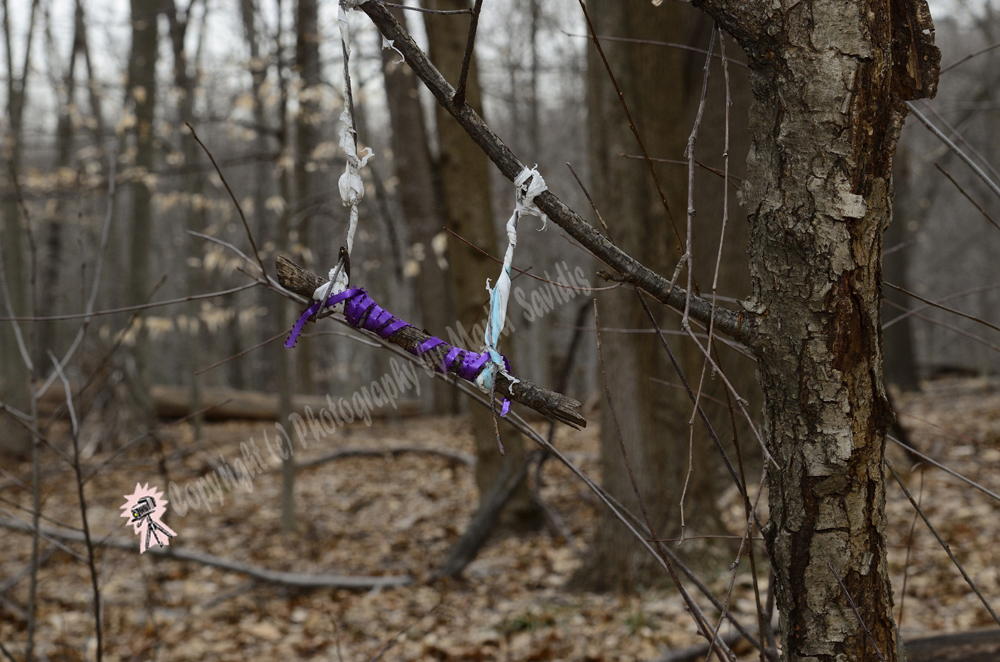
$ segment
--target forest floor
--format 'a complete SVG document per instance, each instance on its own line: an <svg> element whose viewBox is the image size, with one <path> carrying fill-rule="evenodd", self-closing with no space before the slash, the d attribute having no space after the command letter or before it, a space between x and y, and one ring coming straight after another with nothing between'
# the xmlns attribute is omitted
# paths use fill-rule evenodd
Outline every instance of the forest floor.
<svg viewBox="0 0 1000 662"><path fill-rule="evenodd" d="M598 522L595 501L580 482L554 460L545 463L543 497L563 518L574 536L572 544L547 530L494 536L459 581L427 582L473 513L477 500L472 467L446 458L412 453L343 459L299 471L295 480L300 528L292 536L280 533L280 471L255 477L252 494L239 487L211 508L170 513L166 521L177 533L170 545L279 571L345 575L412 575L416 580L408 586L370 590L304 590L252 581L233 571L135 553L140 542L120 516L124 498L140 482L166 488L148 444L108 465L86 486L89 526L96 536L134 541L136 550L100 549L96 567L103 588L104 660L370 660L384 650L383 660L653 660L668 650L700 643L678 593L665 585L631 596L569 592L564 585L579 565ZM987 627L993 621L936 541L890 477L887 500L890 570L904 637ZM896 397L902 421L919 449L990 489L1000 492L1000 381L952 379L926 383L923 392ZM988 600L1000 599L1000 504L938 469L915 470L900 449L891 447L888 457ZM92 592L89 566L62 550L48 556L38 575L38 659L65 660L94 659ZM410 419L350 426L296 454L300 463L340 448L387 448L402 445L473 453L473 443L465 418ZM167 463L170 478L184 487L222 457L231 464L241 456L240 443L262 438L264 424L232 423L208 425L196 452ZM44 477L43 511L53 522L80 525L77 489L71 470ZM29 602L27 578L0 595L0 639L19 659L27 629L21 610ZM598 431L593 423L585 432L560 430L554 443L591 475L598 476ZM0 529L0 584L24 570L31 557L31 535ZM0 514L30 522L30 495L8 479L30 477L30 465L20 464L6 471ZM747 562L740 565L731 606L744 623L756 621ZM742 508L734 489L721 489L718 500L731 530L741 530ZM192 448L191 429L178 425L162 433L167 449ZM725 595L730 573L706 579L716 595ZM84 544L66 543L76 554L87 554ZM92 467L110 455L100 452L88 461ZM745 645L738 645L742 659L755 659Z"/></svg>

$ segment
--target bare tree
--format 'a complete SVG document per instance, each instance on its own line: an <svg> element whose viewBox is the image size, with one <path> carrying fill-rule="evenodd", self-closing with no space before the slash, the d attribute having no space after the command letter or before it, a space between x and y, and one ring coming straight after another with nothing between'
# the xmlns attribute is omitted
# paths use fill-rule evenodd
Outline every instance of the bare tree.
<svg viewBox="0 0 1000 662"><path fill-rule="evenodd" d="M8 1L3 2L3 34L6 50L7 74L7 129L2 147L5 160L2 195L2 226L0 230L0 241L5 274L0 274L6 286L0 294L6 301L6 312L24 316L31 311L30 279L23 278L29 268L26 251L25 225L28 221L22 217L15 177L20 174L23 149L23 121L32 45L39 2L34 0L31 5L23 63L18 72L12 48L12 31ZM30 356L31 336L22 334L15 323L0 336L0 353L4 366L0 389L5 401L22 412L28 413L31 406L30 387L30 364L24 359ZM0 450L19 455L25 455L31 446L30 439L23 427L14 422L6 412L0 415Z"/></svg>
<svg viewBox="0 0 1000 662"><path fill-rule="evenodd" d="M144 301L150 293L153 251L154 213L152 198L155 179L154 170L156 155L155 117L157 93L156 68L159 41L158 18L161 7L160 0L131 0L132 40L128 66L128 97L132 102L135 121L133 134L135 155L132 177L132 212L129 226L130 230L128 294L133 302ZM135 346L132 353L136 368L133 377L134 394L144 415L148 417L152 411L148 393L151 366L147 331L143 325L137 329Z"/></svg>
<svg viewBox="0 0 1000 662"><path fill-rule="evenodd" d="M940 58L927 5L918 1L896 4L798 2L788 6L726 0L699 0L695 2L744 47L750 68L754 102L749 113L752 143L742 195L750 223L749 253L753 293L745 308L725 311L651 270L607 240L548 192L535 201L559 225L618 273L618 278L745 344L756 355L765 404L763 438L768 451L770 521L764 531L774 571L784 660L872 659L873 654L892 662L898 657L886 556L884 450L891 415L882 384L880 316L881 237L891 219L892 157L906 111L904 100L935 95ZM441 103L462 125L510 179L524 167L426 61L384 9L372 2L359 6L402 51Z"/></svg>

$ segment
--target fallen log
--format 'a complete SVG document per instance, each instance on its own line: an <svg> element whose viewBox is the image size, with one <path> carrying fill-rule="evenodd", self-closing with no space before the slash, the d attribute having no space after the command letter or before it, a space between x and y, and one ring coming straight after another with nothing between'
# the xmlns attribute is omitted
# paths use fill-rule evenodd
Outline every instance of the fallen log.
<svg viewBox="0 0 1000 662"><path fill-rule="evenodd" d="M905 652L907 662L995 662L1000 659L1000 629L993 629L961 632L922 638L905 640Z"/></svg>

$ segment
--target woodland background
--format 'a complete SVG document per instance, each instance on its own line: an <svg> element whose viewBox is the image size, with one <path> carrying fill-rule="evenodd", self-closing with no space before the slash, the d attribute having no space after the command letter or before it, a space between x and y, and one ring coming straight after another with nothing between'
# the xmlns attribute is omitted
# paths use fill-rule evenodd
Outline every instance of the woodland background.
<svg viewBox="0 0 1000 662"><path fill-rule="evenodd" d="M282 254L323 277L334 264L348 224L336 184L345 163L337 145L344 69L335 4L313 0L4 0L2 225L0 368L1 525L0 640L13 659L255 659L276 654L371 659L384 645L386 659L695 659L695 629L667 578L567 469L540 455L508 425L500 427L509 455L499 458L489 413L440 380L420 376L421 389L372 412L373 426L357 423L311 438L293 462L254 479L254 492L227 492L217 510L170 514L175 546L203 556L184 563L109 546L91 551L72 535L84 529L138 545L117 515L134 483L189 485L307 403L315 411L392 372L388 352L329 320L310 327L293 352L280 345L301 308L263 287L250 288L254 257L232 190L267 269ZM554 224L542 233L528 217L520 225L511 316L514 332L504 340L516 374L581 401L589 426L581 433L524 414L532 425L626 505L637 507L610 422L609 391L658 530L721 600L736 577L730 605L751 624L757 608L747 559L730 574L744 509L640 307L597 275L600 265ZM885 239L885 281L965 313L960 317L885 286L885 371L901 426L893 434L995 493L1000 427L999 200L912 116L897 153L895 219ZM470 338L500 267L469 244L501 257L514 191L440 109L363 15L352 11L351 73L360 144L373 148L351 273L385 308L435 335ZM506 144L543 174L550 189L597 226L591 198L624 250L668 277L678 259L660 201L576 1L485 0L467 95ZM736 194L746 164L748 87L741 51L730 39L724 71L709 20L688 6L596 0L588 4L618 84L631 104L671 209L684 210L688 183L685 148L701 102L707 49L713 48L693 178L698 224L695 273L703 288L731 301L747 296L746 226ZM944 67L983 50L943 75L937 99L917 106L995 176L999 21L990 1L933 7ZM893 581L903 637L979 629L995 623L893 483L888 508ZM909 469L918 459L894 448L893 461L989 603L1000 594L995 499L937 470ZM691 344L671 340L690 382L702 384L712 422L739 440L751 485L761 469L760 447L743 423L730 428L724 390ZM464 51L469 16L404 12L409 30L452 82ZM207 556L300 575L368 578L363 588L299 586L203 564ZM760 410L753 365L737 347L722 347L722 365L754 415ZM479 514L492 538L455 578L437 578ZM498 522L476 504L496 504L511 471L524 471ZM100 586L103 641L94 637L94 583ZM680 337L679 315L657 312L661 328ZM769 574L758 542L757 586L766 595ZM375 577L410 578L405 586L373 588ZM431 9L465 9L459 0L433 0ZM573 272L575 290L547 283ZM600 311L601 363L593 299Z"/></svg>

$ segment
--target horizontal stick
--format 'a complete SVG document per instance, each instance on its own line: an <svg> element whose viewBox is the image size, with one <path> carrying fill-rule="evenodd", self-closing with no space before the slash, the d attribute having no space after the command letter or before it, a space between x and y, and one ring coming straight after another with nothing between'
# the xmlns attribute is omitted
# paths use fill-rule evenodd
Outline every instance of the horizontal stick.
<svg viewBox="0 0 1000 662"><path fill-rule="evenodd" d="M579 413L580 402L566 396L537 386L527 380L522 379L514 383L500 371L496 376L496 393L522 404L540 413L548 418L556 420L577 429L586 427L587 422ZM284 256L277 256L276 263L279 284L288 291L310 299L317 288L328 282L301 267ZM414 350L431 337L413 326L407 326L392 334L385 340L414 354ZM441 366L453 346L445 342L421 354L431 366ZM457 360L449 368L449 372L457 374L461 363Z"/></svg>

